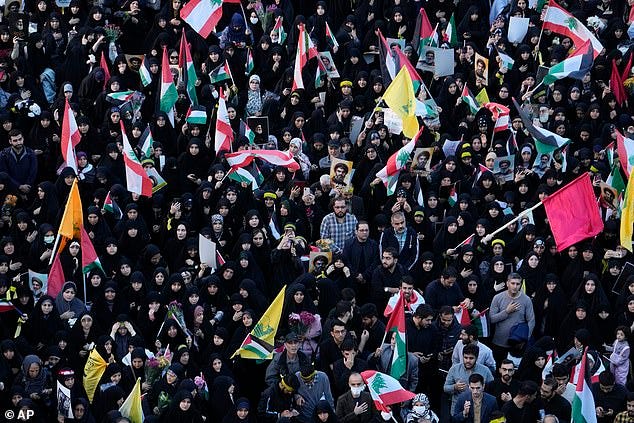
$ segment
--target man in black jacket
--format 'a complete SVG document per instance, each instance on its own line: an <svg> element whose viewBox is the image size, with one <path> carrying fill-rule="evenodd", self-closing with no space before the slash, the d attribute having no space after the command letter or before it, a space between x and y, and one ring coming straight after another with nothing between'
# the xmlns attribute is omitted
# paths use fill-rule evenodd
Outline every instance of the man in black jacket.
<svg viewBox="0 0 634 423"><path fill-rule="evenodd" d="M382 252L389 247L395 248L399 253L400 263L410 271L418 261L419 253L419 246L417 232L412 228L407 226L405 215L401 210L393 213L390 219L391 227L385 229L381 235L379 242L380 251Z"/></svg>
<svg viewBox="0 0 634 423"><path fill-rule="evenodd" d="M343 255L352 277L356 283L354 286L357 296L358 301L362 304L366 303L369 298L370 281L372 276L372 271L379 265L380 261L379 247L377 242L369 237L370 233L370 228L368 222L362 220L357 223L355 231L355 236L347 240L344 245L343 251Z"/></svg>

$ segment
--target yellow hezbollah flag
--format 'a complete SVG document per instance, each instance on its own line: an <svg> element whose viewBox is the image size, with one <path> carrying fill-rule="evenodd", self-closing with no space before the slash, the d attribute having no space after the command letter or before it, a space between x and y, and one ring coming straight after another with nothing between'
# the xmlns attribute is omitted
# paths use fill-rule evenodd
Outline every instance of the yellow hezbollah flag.
<svg viewBox="0 0 634 423"><path fill-rule="evenodd" d="M623 205L621 213L620 234L620 244L632 253L632 242L634 219L634 176L630 175L624 197L623 201Z"/></svg>
<svg viewBox="0 0 634 423"><path fill-rule="evenodd" d="M483 89L477 94L475 98L478 102L480 105L491 102L490 101L488 95L488 94L485 88L481 88Z"/></svg>
<svg viewBox="0 0 634 423"><path fill-rule="evenodd" d="M393 80L384 93L383 98L387 104L403 121L403 134L410 139L417 135L419 130L419 126L417 118L415 114L416 110L416 101L413 87L413 83L406 67L402 67L398 74Z"/></svg>
<svg viewBox="0 0 634 423"><path fill-rule="evenodd" d="M133 423L143 423L144 419L144 414L142 409L142 405L140 383L140 378L138 378L132 390L128 396L119 409L122 416L127 418Z"/></svg>
<svg viewBox="0 0 634 423"><path fill-rule="evenodd" d="M282 313L286 286L284 286L253 329L247 336L238 350L233 354L232 359L235 355L248 359L268 359L272 358L274 347L274 340Z"/></svg>
<svg viewBox="0 0 634 423"><path fill-rule="evenodd" d="M98 384L107 367L107 362L100 356L95 347L90 353L84 369L83 380L83 384L89 400L91 403L93 402L94 394L98 386Z"/></svg>
<svg viewBox="0 0 634 423"><path fill-rule="evenodd" d="M70 239L75 238L79 239L81 236L80 232L83 222L83 217L82 206L77 183L77 178L73 182L65 208L58 232L58 234Z"/></svg>

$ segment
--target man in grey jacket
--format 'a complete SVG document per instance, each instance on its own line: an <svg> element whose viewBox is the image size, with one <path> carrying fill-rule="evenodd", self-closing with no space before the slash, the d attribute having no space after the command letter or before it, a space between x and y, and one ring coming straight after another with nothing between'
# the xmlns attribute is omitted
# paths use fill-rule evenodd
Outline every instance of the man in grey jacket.
<svg viewBox="0 0 634 423"><path fill-rule="evenodd" d="M489 315L491 323L496 326L494 336L492 340L494 357L496 362L500 362L507 357L508 352L511 346L508 342L513 328L519 324L525 323L528 327L527 340L531 335L535 325L535 318L532 303L529 297L521 290L522 278L518 273L510 273L507 278L507 290L499 293L495 295L491 303Z"/></svg>

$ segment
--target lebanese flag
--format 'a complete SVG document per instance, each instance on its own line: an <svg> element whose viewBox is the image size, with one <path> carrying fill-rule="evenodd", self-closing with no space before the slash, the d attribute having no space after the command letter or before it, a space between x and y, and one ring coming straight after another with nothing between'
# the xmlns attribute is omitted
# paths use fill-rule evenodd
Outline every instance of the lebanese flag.
<svg viewBox="0 0 634 423"><path fill-rule="evenodd" d="M381 169L376 175L376 176L382 180L387 187L389 182L389 178L398 174L401 170L405 168L408 160L413 151L417 141L425 126L421 126L415 137L402 147L395 153L389 157L386 166Z"/></svg>
<svg viewBox="0 0 634 423"><path fill-rule="evenodd" d="M184 85L190 101L193 105L197 105L198 103L195 85L197 77L189 46L186 37L185 30L183 27L180 45L179 60L179 66L181 74L181 78Z"/></svg>
<svg viewBox="0 0 634 423"><path fill-rule="evenodd" d="M81 251L81 261L83 274L88 274L91 270L95 269L99 269L105 274L101 264L99 258L91 241L89 236L83 227L81 229L81 237L80 241Z"/></svg>
<svg viewBox="0 0 634 423"><path fill-rule="evenodd" d="M595 236L601 232L604 226L589 175L585 173L543 200L544 205L551 230L555 240L558 252L562 251L572 245L585 239Z"/></svg>
<svg viewBox="0 0 634 423"><path fill-rule="evenodd" d="M49 272L48 277L47 290L47 294L55 298L62 288L66 280L60 259L60 254L56 254Z"/></svg>
<svg viewBox="0 0 634 423"><path fill-rule="evenodd" d="M126 174L127 190L134 193L145 196L150 197L152 196L152 182L136 155L130 144L124 128L123 120L120 120L123 146L123 154Z"/></svg>
<svg viewBox="0 0 634 423"><path fill-rule="evenodd" d="M415 312L419 305L425 304L424 296L414 290L410 296L409 300L405 299L403 306L406 311L411 313ZM397 307L397 302L399 301L400 293L394 293L390 298L384 311L384 316L386 317L390 316Z"/></svg>
<svg viewBox="0 0 634 423"><path fill-rule="evenodd" d="M587 357L587 347L586 347L583 354L580 367L578 382L576 386L575 395L572 404L572 421L576 423L596 423L597 421L594 398L589 385L585 377Z"/></svg>
<svg viewBox="0 0 634 423"><path fill-rule="evenodd" d="M413 399L415 394L404 389L396 379L386 374L372 370L368 370L360 373L367 386L376 407L378 411L389 412L386 406L407 401Z"/></svg>
<svg viewBox="0 0 634 423"><path fill-rule="evenodd" d="M317 51L303 25L300 26L294 69L294 77L292 90L301 89L305 89L302 75L302 71L310 59L318 56Z"/></svg>
<svg viewBox="0 0 634 423"><path fill-rule="evenodd" d="M159 109L167 114L171 124L174 126L174 106L178 98L178 94L177 91L170 68L166 48L164 48L163 51L161 71L162 76L161 79L160 96Z"/></svg>
<svg viewBox="0 0 634 423"><path fill-rule="evenodd" d="M509 128L509 121L510 109L507 107L501 104L493 102L489 102L484 104L483 103L483 107L489 110L492 114L495 121L494 132L499 132L505 130Z"/></svg>
<svg viewBox="0 0 634 423"><path fill-rule="evenodd" d="M230 151L234 136L229 119L226 105L226 101L224 97L222 87L219 91L218 105L216 118L215 135L215 150L217 154L223 151Z"/></svg>
<svg viewBox="0 0 634 423"><path fill-rule="evenodd" d="M634 140L623 136L618 129L616 129L617 139L617 150L621 167L625 173L626 177L629 179L632 168L632 165L629 158L634 158Z"/></svg>
<svg viewBox="0 0 634 423"><path fill-rule="evenodd" d="M291 172L295 172L301 169L299 165L290 152L284 152L277 150L242 150L237 152L225 155L225 158L231 167L244 167L251 163L256 158L263 160L275 166L282 166L287 168Z"/></svg>
<svg viewBox="0 0 634 423"><path fill-rule="evenodd" d="M61 148L63 157L67 167L72 167L76 174L78 174L77 160L75 152L75 148L81 140L81 136L78 129L74 114L69 104L68 99L65 99L64 120L63 118L61 137Z"/></svg>
<svg viewBox="0 0 634 423"><path fill-rule="evenodd" d="M460 303L459 305L460 309L459 311L454 313L455 316L460 325L464 327L468 326L471 324L471 320L468 309L467 308L464 303Z"/></svg>
<svg viewBox="0 0 634 423"><path fill-rule="evenodd" d="M190 0L181 8L180 17L186 22L198 33L204 38L208 37L222 17L222 7L223 3L227 3L240 4L240 0Z"/></svg>
<svg viewBox="0 0 634 423"><path fill-rule="evenodd" d="M595 58L599 55L604 48L600 41L596 37L587 27L553 0L549 0L548 7L545 14L542 29L547 30L570 37L577 48L581 47L586 41L590 40L594 50L593 54Z"/></svg>
<svg viewBox="0 0 634 423"><path fill-rule="evenodd" d="M567 77L580 80L591 70L594 59L592 43L588 40L575 50L573 54L568 57L564 60L551 67L543 79L543 84L548 85L560 79Z"/></svg>
<svg viewBox="0 0 634 423"><path fill-rule="evenodd" d="M390 337L392 332L396 332L395 346L393 351L390 371L390 375L397 380L405 374L407 369L407 349L405 331L406 332L404 303L405 301L402 290L399 291L395 310L390 316L386 326L386 335Z"/></svg>

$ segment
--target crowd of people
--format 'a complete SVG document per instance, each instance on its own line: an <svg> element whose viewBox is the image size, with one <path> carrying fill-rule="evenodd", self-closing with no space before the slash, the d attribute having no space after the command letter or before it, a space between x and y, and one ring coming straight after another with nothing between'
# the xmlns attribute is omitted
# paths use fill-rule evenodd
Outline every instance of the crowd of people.
<svg viewBox="0 0 634 423"><path fill-rule="evenodd" d="M634 327L634 277L631 254L621 242L619 218L632 159L616 146L619 133L634 139L630 38L632 3L619 0L561 1L558 5L572 14L571 33L585 25L602 45L586 75L540 84L548 68L564 60L579 44L575 37L542 28L546 2L521 0L349 0L225 0L216 29L205 39L182 18L183 0L60 2L6 0L0 28L0 409L33 422L121 423L134 419L119 410L139 379L145 422L306 423L569 422L583 356L598 423L634 422L634 396L629 345ZM597 236L559 251L543 207L516 217L586 172L591 175L605 229ZM360 374L368 369L391 374L398 334L386 332L386 313L401 294L405 300L407 358L400 384L416 396L379 412ZM429 109L417 119L422 131L411 142L381 98L393 78L395 57L410 61L419 78L415 95ZM251 183L237 177L216 145L219 96L225 98L233 152L252 148L290 153L299 171L256 159ZM285 294L272 360L252 360L235 354L284 286ZM77 182L83 206L84 227L101 263L84 269L85 240L71 239L58 251L56 236L73 183ZM152 197L128 191L131 170L124 158L122 131L156 185ZM535 124L570 141L545 152L529 133L512 99L516 99ZM183 67L183 33L196 71L195 100L207 112L205 123L190 120L192 96ZM67 100L77 121L76 170L62 159ZM161 110L163 53L179 89L173 115ZM415 142L415 158L386 182L380 172L405 143ZM472 106L463 93L510 108L509 125L500 129L492 108ZM86 363L97 356L108 365L95 383L85 384ZM295 60L304 30L320 55ZM56 256L65 279L58 293L46 279ZM438 76L444 48L454 51L453 74ZM528 19L524 37L509 34L511 17ZM201 235L216 244L211 264L199 248ZM434 31L426 35L422 7ZM148 126L154 141L145 149Z"/></svg>

